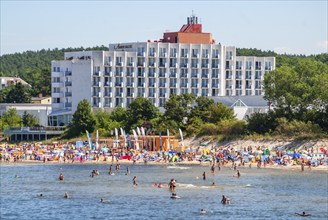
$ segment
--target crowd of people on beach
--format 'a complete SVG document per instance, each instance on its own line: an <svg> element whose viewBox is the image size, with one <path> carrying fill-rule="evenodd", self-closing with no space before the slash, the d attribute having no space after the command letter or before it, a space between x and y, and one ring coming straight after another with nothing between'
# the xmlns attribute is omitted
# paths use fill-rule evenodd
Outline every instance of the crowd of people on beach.
<svg viewBox="0 0 328 220"><path fill-rule="evenodd" d="M171 149L164 151L148 151L145 149L138 150L126 148L115 148L107 146L103 146L98 149L90 149L87 144L82 147L77 147L72 144L52 144L48 145L37 143L28 143L20 145L12 145L5 143L0 146L0 162L23 162L30 161L43 162L74 163L97 162L109 162L130 161L134 163L161 162L167 163L174 162L180 163L197 162L202 163L222 160L222 164L232 162L234 170L237 170L237 167L247 164L251 168L253 163L259 168L269 165L280 165L284 166L291 165L299 165L304 172L305 165L310 168L328 164L328 147L324 146L314 149L313 147L306 150L305 149L298 151L287 150L282 147L278 147L270 150L264 146L249 146L245 147L223 146L216 148L206 149L198 147L194 148L187 148L183 151L178 151ZM206 180L206 175L202 177ZM212 173L214 168L212 165ZM222 168L219 165L218 169Z"/></svg>

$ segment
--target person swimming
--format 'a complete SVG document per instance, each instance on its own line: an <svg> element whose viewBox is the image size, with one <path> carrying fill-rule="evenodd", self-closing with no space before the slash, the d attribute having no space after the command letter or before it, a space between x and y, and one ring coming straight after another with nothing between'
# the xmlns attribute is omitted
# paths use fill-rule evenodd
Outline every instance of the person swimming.
<svg viewBox="0 0 328 220"><path fill-rule="evenodd" d="M101 198L100 201L100 203L103 203L108 204L110 202L108 201L107 201L103 198Z"/></svg>
<svg viewBox="0 0 328 220"><path fill-rule="evenodd" d="M305 217L310 216L312 215L303 211L302 213L294 213L297 215Z"/></svg>
<svg viewBox="0 0 328 220"><path fill-rule="evenodd" d="M61 172L59 176L59 180L63 181L64 180L64 176Z"/></svg>
<svg viewBox="0 0 328 220"><path fill-rule="evenodd" d="M230 204L230 199L227 197L223 195L222 194L222 198L221 203L224 204Z"/></svg>
<svg viewBox="0 0 328 220"><path fill-rule="evenodd" d="M69 196L68 192L65 192L64 198L67 199L69 199Z"/></svg>
<svg viewBox="0 0 328 220"><path fill-rule="evenodd" d="M206 211L203 209L201 209L200 212L200 214L206 214Z"/></svg>
<svg viewBox="0 0 328 220"><path fill-rule="evenodd" d="M172 193L171 197L169 198L174 199L180 199L182 197L177 196L177 194L176 193Z"/></svg>

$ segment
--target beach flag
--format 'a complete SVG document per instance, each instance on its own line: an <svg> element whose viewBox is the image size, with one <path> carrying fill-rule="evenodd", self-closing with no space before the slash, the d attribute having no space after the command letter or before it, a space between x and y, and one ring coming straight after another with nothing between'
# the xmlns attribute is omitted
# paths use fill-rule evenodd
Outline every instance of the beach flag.
<svg viewBox="0 0 328 220"><path fill-rule="evenodd" d="M171 149L170 144L170 138L169 129L167 129L168 143L168 149Z"/></svg>
<svg viewBox="0 0 328 220"><path fill-rule="evenodd" d="M134 138L135 138L135 142L136 150L140 150L139 149L138 136L135 130L133 130Z"/></svg>
<svg viewBox="0 0 328 220"><path fill-rule="evenodd" d="M97 151L99 147L98 140L99 142L99 133L97 129L96 134L96 147Z"/></svg>
<svg viewBox="0 0 328 220"><path fill-rule="evenodd" d="M146 136L145 131L145 130L142 126L141 128L141 132L143 137L145 137Z"/></svg>
<svg viewBox="0 0 328 220"><path fill-rule="evenodd" d="M180 133L182 146L184 146L183 134L180 128L179 127L179 131Z"/></svg>
<svg viewBox="0 0 328 220"><path fill-rule="evenodd" d="M139 127L137 127L137 133L140 137L141 136L141 132Z"/></svg>
<svg viewBox="0 0 328 220"><path fill-rule="evenodd" d="M91 137L90 133L86 130L87 139L88 139L89 148L91 151L92 146Z"/></svg>
<svg viewBox="0 0 328 220"><path fill-rule="evenodd" d="M123 128L120 128L120 130L122 138L124 138L124 133Z"/></svg>

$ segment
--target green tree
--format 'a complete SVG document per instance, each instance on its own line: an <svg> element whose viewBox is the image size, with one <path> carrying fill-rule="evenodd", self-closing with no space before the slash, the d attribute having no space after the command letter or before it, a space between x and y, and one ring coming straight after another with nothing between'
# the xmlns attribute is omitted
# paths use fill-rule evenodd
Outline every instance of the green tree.
<svg viewBox="0 0 328 220"><path fill-rule="evenodd" d="M219 122L222 120L234 120L236 119L234 113L232 109L221 103L215 103L217 104L213 104L208 107L210 113L208 121L209 122L214 124Z"/></svg>
<svg viewBox="0 0 328 220"><path fill-rule="evenodd" d="M26 111L24 111L22 118L22 122L23 126L30 127L38 126L39 124L38 118L35 116L31 114Z"/></svg>
<svg viewBox="0 0 328 220"><path fill-rule="evenodd" d="M87 130L90 134L91 133L95 130L96 126L96 122L97 122L94 115L91 110L91 106L89 102L85 99L84 99L78 103L77 109L73 115L72 123L71 123L68 136L69 135L76 136L85 133Z"/></svg>
<svg viewBox="0 0 328 220"><path fill-rule="evenodd" d="M164 105L165 111L165 116L170 120L171 120L175 121L178 125L180 127L184 128L184 126L183 122L185 117L187 117L188 119L191 109L191 105L195 99L194 95L190 94L176 95L174 93Z"/></svg>
<svg viewBox="0 0 328 220"><path fill-rule="evenodd" d="M323 79L327 80L328 69L328 65L323 64L320 62L308 60L302 60L297 63L295 67L283 66L266 74L264 81L265 99L272 103L276 103L278 108L284 110L285 115L289 118L302 118L303 113L307 111L310 108L321 108L322 103L326 88L318 88L317 84L319 79ZM327 81L323 81L323 84L319 84L322 86L327 85ZM320 103L321 105L317 105L316 103Z"/></svg>
<svg viewBox="0 0 328 220"><path fill-rule="evenodd" d="M125 128L126 126L127 121L128 117L127 109L123 108L119 106L115 108L110 114L110 118L113 122L114 121L120 122L122 127Z"/></svg>
<svg viewBox="0 0 328 220"><path fill-rule="evenodd" d="M3 102L6 103L29 103L31 102L31 98L30 89L29 87L19 82L12 86L8 87L8 89L3 93L2 94L6 96L4 97L3 98Z"/></svg>
<svg viewBox="0 0 328 220"><path fill-rule="evenodd" d="M156 118L159 112L159 111L149 100L142 97L137 98L131 102L127 109L127 130L129 130L134 127L141 126L144 122L145 121L149 121L154 118Z"/></svg>
<svg viewBox="0 0 328 220"><path fill-rule="evenodd" d="M197 97L195 101L195 106L191 109L190 118L194 117L198 117L202 119L203 122L209 122L209 120L211 113L209 107L212 105L214 105L214 100L207 97L199 96L201 97Z"/></svg>
<svg viewBox="0 0 328 220"><path fill-rule="evenodd" d="M4 112L2 116L1 115L2 124L3 128L1 129L8 127L20 127L21 125L21 118L18 114L16 109L15 108L11 108L7 110L9 111Z"/></svg>

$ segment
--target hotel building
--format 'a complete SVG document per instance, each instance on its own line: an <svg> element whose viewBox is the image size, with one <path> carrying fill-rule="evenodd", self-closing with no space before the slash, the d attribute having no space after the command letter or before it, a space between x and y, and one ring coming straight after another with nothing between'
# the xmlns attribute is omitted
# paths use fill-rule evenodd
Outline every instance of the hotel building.
<svg viewBox="0 0 328 220"><path fill-rule="evenodd" d="M198 23L197 17L191 16L178 32L164 33L163 39L155 41L109 44L109 51L95 51L65 52L64 60L52 61L52 112L50 117L51 125L63 125L68 123L76 109L79 102L83 99L88 99L93 109L99 108L109 110L118 106L127 107L136 97L144 97L148 99L158 108L162 108L172 94L180 95L186 93L191 93L197 96L206 96L212 98L226 96L258 96L263 95L262 85L264 74L275 68L275 57L236 56L236 47L217 44L212 38L212 33L202 33L202 25Z"/></svg>

